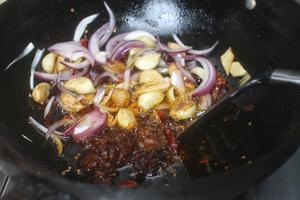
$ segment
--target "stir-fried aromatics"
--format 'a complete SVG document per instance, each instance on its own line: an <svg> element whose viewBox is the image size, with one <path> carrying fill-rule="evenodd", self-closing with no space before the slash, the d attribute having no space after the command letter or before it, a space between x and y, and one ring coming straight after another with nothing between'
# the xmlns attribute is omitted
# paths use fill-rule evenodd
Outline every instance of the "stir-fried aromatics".
<svg viewBox="0 0 300 200"><path fill-rule="evenodd" d="M177 155L180 150L176 138L196 116L209 108L223 93L226 82L216 70L212 63L204 57L216 47L217 43L207 50L196 50L183 44L176 35L172 36L176 42L170 42L163 44L160 39L145 31L139 30L127 33L111 36L115 28L115 20L112 10L104 3L109 14L110 20L96 31L89 39L78 41L87 25L99 15L96 14L88 17L80 23L75 34L76 40L58 43L48 48L49 53L41 61L42 68L34 72L35 78L41 81L32 91L32 96L35 102L45 107L44 117L47 128L30 117L29 122L36 128L54 141L58 146L58 154L63 153L62 145L67 145L73 142L78 142L84 151L78 162L78 166L91 181L103 185L111 185L117 168L131 164L137 173L154 174L172 164L177 162Z"/></svg>

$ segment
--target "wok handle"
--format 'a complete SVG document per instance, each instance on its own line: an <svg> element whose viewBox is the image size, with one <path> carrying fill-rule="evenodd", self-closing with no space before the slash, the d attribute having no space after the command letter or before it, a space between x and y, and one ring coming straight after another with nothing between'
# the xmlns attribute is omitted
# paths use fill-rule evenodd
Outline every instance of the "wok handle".
<svg viewBox="0 0 300 200"><path fill-rule="evenodd" d="M295 86L300 86L300 71L298 70L280 69L276 69L271 73L270 78L270 82L274 84L281 84Z"/></svg>

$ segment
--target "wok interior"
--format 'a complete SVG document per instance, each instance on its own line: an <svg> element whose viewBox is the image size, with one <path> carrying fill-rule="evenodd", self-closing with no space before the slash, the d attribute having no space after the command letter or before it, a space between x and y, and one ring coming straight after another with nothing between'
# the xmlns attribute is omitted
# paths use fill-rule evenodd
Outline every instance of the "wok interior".
<svg viewBox="0 0 300 200"><path fill-rule="evenodd" d="M258 2L257 8L253 11L247 11L239 1L200 1L192 0L186 1L180 0L174 1L170 0L160 1L153 0L143 1L117 1L113 0L108 2L114 10L117 20L118 33L132 30L141 29L163 36L164 41L168 41L172 33L177 33L185 43L198 48L210 46L215 40L220 40L220 45L210 57L214 62L219 70L222 70L218 62L220 54L231 45L237 58L252 75L277 67L288 68L298 68L299 34L295 20L300 18L296 5L290 1L284 2L267 0ZM202 176L205 169L197 164L202 139L211 143L206 146L208 152L218 159L230 167L235 167L246 163L238 158L245 154L252 162L279 147L286 142L299 130L299 109L297 105L300 95L292 88L258 86L227 107L220 109L213 122L193 129L193 133L181 140L182 144L189 154L185 163L190 175L194 177ZM47 1L35 0L25 6L23 0L17 5L9 2L3 6L3 15L9 15L5 19L1 18L0 24L8 24L2 31L1 43L8 48L0 50L2 56L1 65L2 70L31 40L39 48L46 48L50 45L59 41L71 40L76 25L83 17L100 11L99 20L89 27L89 35L97 27L107 21L107 15L102 4L95 0L87 2L81 1ZM29 83L30 65L33 57L32 53L7 72L1 72L1 110L0 119L1 143L9 145L9 153L13 148L19 156L13 157L33 170L47 173L55 172L65 168L64 163L57 161L52 147L37 133L27 123L27 116L42 112L41 108L34 106L28 96L30 92ZM248 105L254 105L254 112L238 111ZM224 116L234 120L224 122ZM216 168L215 173L225 169ZM234 118L237 112L241 112L238 117ZM286 13L294 13L293 17ZM249 121L254 125L249 127Z"/></svg>

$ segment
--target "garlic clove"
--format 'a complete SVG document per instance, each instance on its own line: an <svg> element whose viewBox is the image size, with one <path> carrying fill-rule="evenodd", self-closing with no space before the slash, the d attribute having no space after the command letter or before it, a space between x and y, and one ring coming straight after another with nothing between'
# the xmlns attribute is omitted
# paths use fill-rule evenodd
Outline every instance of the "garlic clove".
<svg viewBox="0 0 300 200"><path fill-rule="evenodd" d="M159 63L161 55L160 53L150 53L152 54L148 54L138 57L135 62L135 66L139 69L141 70L145 70L154 69Z"/></svg>
<svg viewBox="0 0 300 200"><path fill-rule="evenodd" d="M67 89L77 93L78 94L87 94L95 92L95 90L94 86L92 82L89 78L83 77L78 77L69 80L64 83L64 87Z"/></svg>
<svg viewBox="0 0 300 200"><path fill-rule="evenodd" d="M152 84L145 84L141 86L141 87L136 90L136 94L139 95L144 93L158 91L162 92L166 91L170 88L171 84L171 82L170 78L166 77L167 78L163 78L163 81L158 83Z"/></svg>
<svg viewBox="0 0 300 200"><path fill-rule="evenodd" d="M124 108L120 109L116 116L117 122L120 127L124 128L129 129L133 128L137 126L137 122L135 118L135 116L132 110L128 108Z"/></svg>
<svg viewBox="0 0 300 200"><path fill-rule="evenodd" d="M35 87L32 92L32 96L35 102L36 102L43 105L45 103L49 96L50 92L50 85L48 83L42 82L35 86Z"/></svg>
<svg viewBox="0 0 300 200"><path fill-rule="evenodd" d="M226 51L221 57L221 62L225 71L228 76L230 71L230 70L232 63L234 59L234 55L232 51L232 49L230 46Z"/></svg>
<svg viewBox="0 0 300 200"><path fill-rule="evenodd" d="M60 96L61 101L63 105L63 107L66 111L73 112L74 112L74 113L79 111L85 107L81 102L77 100L77 98L69 94L65 93L61 93Z"/></svg>
<svg viewBox="0 0 300 200"><path fill-rule="evenodd" d="M197 108L197 107L194 101L192 100L186 100L182 98L180 100L174 103L170 110L170 115L174 120L178 121L188 119L192 117L196 114Z"/></svg>
<svg viewBox="0 0 300 200"><path fill-rule="evenodd" d="M147 111L149 110L158 104L162 102L164 98L164 94L161 92L148 92L150 93L145 93L140 96L138 100L138 105L142 110Z"/></svg>
<svg viewBox="0 0 300 200"><path fill-rule="evenodd" d="M53 73L55 67L55 63L56 61L57 55L53 53L50 53L46 55L42 60L42 67L45 72L49 73Z"/></svg>
<svg viewBox="0 0 300 200"><path fill-rule="evenodd" d="M125 107L127 107L129 104L130 100L130 96L129 92L123 89L117 88L113 91L113 93L111 99L111 100L115 106L116 107L120 108Z"/></svg>
<svg viewBox="0 0 300 200"><path fill-rule="evenodd" d="M144 70L146 71L142 71L139 78L139 82L142 84L153 83L162 82L163 80L163 78L161 74L155 70Z"/></svg>
<svg viewBox="0 0 300 200"><path fill-rule="evenodd" d="M142 42L145 44L145 47L150 48L154 48L156 44L156 41L151 38L147 36L141 36L135 39Z"/></svg>

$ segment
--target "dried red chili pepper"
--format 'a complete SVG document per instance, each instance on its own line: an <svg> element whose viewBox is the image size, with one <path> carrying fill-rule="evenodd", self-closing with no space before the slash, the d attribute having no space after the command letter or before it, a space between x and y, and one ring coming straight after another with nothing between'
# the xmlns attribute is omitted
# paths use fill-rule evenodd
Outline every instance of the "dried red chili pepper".
<svg viewBox="0 0 300 200"><path fill-rule="evenodd" d="M217 78L216 85L226 85L227 83L227 82L219 72L218 71Z"/></svg>
<svg viewBox="0 0 300 200"><path fill-rule="evenodd" d="M138 183L132 180L125 180L121 181L118 185L120 188L134 188L138 186Z"/></svg>
<svg viewBox="0 0 300 200"><path fill-rule="evenodd" d="M244 111L247 112L252 112L254 110L255 106L250 104L251 105L248 105L244 106Z"/></svg>
<svg viewBox="0 0 300 200"><path fill-rule="evenodd" d="M174 132L170 129L166 129L165 132L166 137L168 141L169 145L174 152L177 153L178 149L178 146L176 136Z"/></svg>
<svg viewBox="0 0 300 200"><path fill-rule="evenodd" d="M207 157L205 157L197 162L199 163L197 164L207 164L209 161Z"/></svg>
<svg viewBox="0 0 300 200"><path fill-rule="evenodd" d="M158 111L157 113L161 121L162 120L163 121L167 119L168 117L167 113L164 111Z"/></svg>
<svg viewBox="0 0 300 200"><path fill-rule="evenodd" d="M81 39L80 42L81 45L85 47L89 46L88 45L88 39Z"/></svg>

